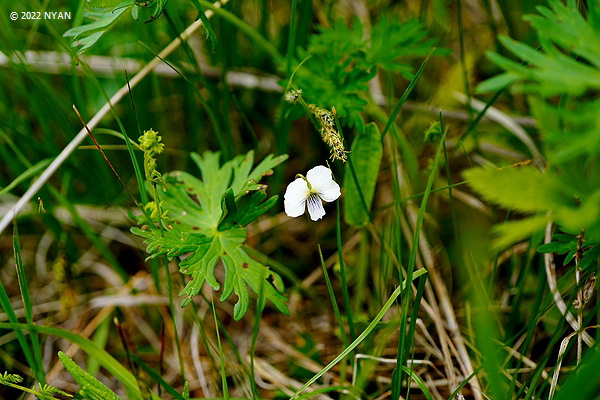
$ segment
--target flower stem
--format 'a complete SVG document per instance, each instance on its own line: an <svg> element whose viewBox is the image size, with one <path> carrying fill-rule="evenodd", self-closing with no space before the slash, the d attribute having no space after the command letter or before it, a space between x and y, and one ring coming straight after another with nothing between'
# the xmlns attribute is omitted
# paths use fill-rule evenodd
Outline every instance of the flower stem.
<svg viewBox="0 0 600 400"><path fill-rule="evenodd" d="M332 287L328 274L324 259L322 253L321 249L320 244L317 243L318 250L325 280L332 304L334 311L338 324L344 348L347 348L349 343L346 334L342 318L336 301L335 294ZM345 362L342 367L341 376L340 380L345 382Z"/></svg>
<svg viewBox="0 0 600 400"><path fill-rule="evenodd" d="M346 314L348 321L350 337L351 340L354 340L356 336L355 331L353 316L349 298L347 282L345 270L345 266L343 258L343 251L341 235L341 216L340 211L339 200L336 204L336 226L337 246L338 256L340 267L340 272L342 283L342 287L344 303Z"/></svg>

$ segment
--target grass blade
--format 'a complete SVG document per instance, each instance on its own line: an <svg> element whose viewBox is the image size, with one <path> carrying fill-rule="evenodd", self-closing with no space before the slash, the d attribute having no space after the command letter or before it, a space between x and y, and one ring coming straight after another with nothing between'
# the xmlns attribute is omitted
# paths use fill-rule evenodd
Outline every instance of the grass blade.
<svg viewBox="0 0 600 400"><path fill-rule="evenodd" d="M432 51L423 62L415 75L405 90L389 118L387 123L381 135L381 140L383 141L387 132L390 128L400 110L415 86L421 75L433 51Z"/></svg>
<svg viewBox="0 0 600 400"><path fill-rule="evenodd" d="M215 327L220 359L221 371L222 388L224 397L225 399L229 399L228 387L227 383L225 367L225 363L222 345L221 343L219 331L219 325L216 313L216 310L214 306L214 302L211 296L211 300L210 304L214 319Z"/></svg>
<svg viewBox="0 0 600 400"><path fill-rule="evenodd" d="M33 309L25 272L23 265L20 247L16 217L14 221L13 240L14 260L16 265L17 275L27 323L29 328L34 360L32 367L36 379L41 385L45 385L45 373L43 368L41 347L40 345L38 336L33 324Z"/></svg>
<svg viewBox="0 0 600 400"><path fill-rule="evenodd" d="M419 248L419 240L423 221L425 214L427 203L433 184L434 179L437 171L446 137L446 131L444 131L437 148L432 168L422 200L415 226L413 240L406 273L407 281L412 283L413 277L413 272L415 267L417 255ZM405 332L408 315L410 295L411 291L408 285L402 297L402 319L400 327L400 332ZM406 362L409 352L410 343L404 339L407 339L402 334L402 349L403 347L402 361L399 366L403 366Z"/></svg>
<svg viewBox="0 0 600 400"><path fill-rule="evenodd" d="M298 390L290 399L294 399L298 397L301 392L317 380L344 358L360 344L373 330L389 309L394 303L405 287L407 287L407 280L404 280L402 284L397 287L388 299L382 308L361 334L341 353L332 361ZM427 273L426 269L419 269L413 273L413 280L418 277Z"/></svg>

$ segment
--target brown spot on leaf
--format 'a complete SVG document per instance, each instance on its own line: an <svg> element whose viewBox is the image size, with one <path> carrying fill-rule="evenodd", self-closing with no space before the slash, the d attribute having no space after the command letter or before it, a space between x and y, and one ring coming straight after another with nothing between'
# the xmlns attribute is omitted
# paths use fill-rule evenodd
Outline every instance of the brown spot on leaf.
<svg viewBox="0 0 600 400"><path fill-rule="evenodd" d="M248 267L248 263L246 262L244 262L242 266L243 266L243 268L247 269Z"/></svg>

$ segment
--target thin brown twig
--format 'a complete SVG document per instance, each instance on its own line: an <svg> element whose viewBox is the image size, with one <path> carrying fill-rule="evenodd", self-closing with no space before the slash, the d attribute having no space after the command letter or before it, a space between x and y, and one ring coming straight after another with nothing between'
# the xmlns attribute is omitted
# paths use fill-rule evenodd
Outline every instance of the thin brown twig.
<svg viewBox="0 0 600 400"><path fill-rule="evenodd" d="M575 256L576 271L575 272L576 277L577 293L577 305L578 325L579 329L577 332L577 365L581 364L582 352L582 343L583 321L583 309L584 305L583 294L583 285L581 285L581 280L582 270L580 264L582 258L583 252L582 248L583 242L584 233L583 228L580 233L577 237L577 242Z"/></svg>

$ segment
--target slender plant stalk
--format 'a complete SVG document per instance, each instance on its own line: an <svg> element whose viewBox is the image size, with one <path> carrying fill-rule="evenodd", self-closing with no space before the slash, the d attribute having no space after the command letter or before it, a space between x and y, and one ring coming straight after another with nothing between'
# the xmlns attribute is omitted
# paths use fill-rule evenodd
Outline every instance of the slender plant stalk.
<svg viewBox="0 0 600 400"><path fill-rule="evenodd" d="M579 328L577 332L577 365L581 364L582 354L582 332L584 331L583 322L583 310L584 306L583 287L581 280L582 270L580 264L583 255L583 251L582 247L584 235L583 229L577 237L577 243L575 257L576 268L575 272L577 291L577 300L578 306L577 310L578 326Z"/></svg>
<svg viewBox="0 0 600 400"><path fill-rule="evenodd" d="M259 297L256 306L255 319L252 334L252 338L250 350L250 372L252 393L253 399L258 399L259 395L258 390L256 386L255 375L255 354L256 344L260 327L261 317L263 311L266 303L265 295L264 290L264 284L265 280L263 275L260 288Z"/></svg>
<svg viewBox="0 0 600 400"><path fill-rule="evenodd" d="M165 257L164 255L165 271L167 283L167 291L169 299L169 303L170 311L172 318L174 337L176 344L178 357L182 379L185 381L185 372L181 347L176 321L175 309L173 300L171 279L169 269L169 263L166 255Z"/></svg>
<svg viewBox="0 0 600 400"><path fill-rule="evenodd" d="M425 214L427 203L440 160L443 147L446 137L446 131L443 131L435 156L432 168L421 204L415 226L411 251L409 258L406 274L406 278L407 282L412 282L418 249L419 249L419 240L423 221ZM407 285L402 298L402 318L400 326L400 333L406 332L406 328L410 299L410 285ZM403 350L401 362L398 367L405 365L409 352L405 346L410 346L410 344L405 342L405 337L402 333L402 346Z"/></svg>
<svg viewBox="0 0 600 400"><path fill-rule="evenodd" d="M297 0L292 0L291 13L289 28L288 42L287 55L287 62L286 66L287 76L290 76L292 68L292 64L295 53L296 24L297 4Z"/></svg>
<svg viewBox="0 0 600 400"><path fill-rule="evenodd" d="M471 97L469 83L468 79L469 77L466 61L464 42L463 26L462 11L462 0L457 0L457 16L459 36L459 44L461 65L463 76L464 83L465 93L468 99L467 105L467 109L469 117L469 123L472 119L472 110L470 106L470 101Z"/></svg>
<svg viewBox="0 0 600 400"><path fill-rule="evenodd" d="M341 221L340 206L339 201L336 204L336 231L337 245L338 259L340 266L340 272L342 283L342 290L345 310L349 328L350 340L354 340L356 336L355 331L354 319L350 302L348 288L344 259L343 258L343 250L341 234Z"/></svg>
<svg viewBox="0 0 600 400"><path fill-rule="evenodd" d="M402 96L396 105L386 124L386 125L381 135L382 142L386 134L394 122L396 117L410 94L418 81L430 57L434 50L428 55L419 68L417 72L405 90Z"/></svg>
<svg viewBox="0 0 600 400"><path fill-rule="evenodd" d="M320 245L321 244L317 244L319 254L326 284L330 297L335 316L338 323L343 344L345 348L348 347L348 340L346 334L345 329L341 315L336 301L335 294L332 287L327 270ZM342 366L342 370L340 379L343 383L345 380L345 362Z"/></svg>
<svg viewBox="0 0 600 400"><path fill-rule="evenodd" d="M213 4L205 0L197 0L201 5L206 8L213 11L217 15L223 18L235 26L243 32L256 44L272 56L278 64L283 58L274 45L268 41L254 28L230 12L221 8L217 4Z"/></svg>
<svg viewBox="0 0 600 400"><path fill-rule="evenodd" d="M443 147L445 166L447 178L449 198L451 207L451 214L453 227L454 237L458 241L460 237L458 231L458 224L457 224L455 208L452 190L453 186L452 184L450 171L449 164L449 160L447 155L446 142L443 142ZM440 128L443 133L445 129L443 121L443 116L440 110L439 116L440 124Z"/></svg>
<svg viewBox="0 0 600 400"><path fill-rule="evenodd" d="M214 306L214 302L211 295L211 300L210 304L214 319L217 340L219 353L221 368L221 374L222 386L223 394L225 399L229 399L228 387L226 378L225 363L220 337L219 330L219 324L216 313L216 310Z"/></svg>
<svg viewBox="0 0 600 400"><path fill-rule="evenodd" d="M31 347L33 351L33 363L31 366L37 381L42 385L46 384L45 375L42 360L42 352L37 331L33 323L33 308L21 255L20 245L16 217L13 224L13 241L14 259L17 272L17 276L25 313L27 325L30 332Z"/></svg>
<svg viewBox="0 0 600 400"><path fill-rule="evenodd" d="M227 143L223 138L223 132L219 120L215 111L207 102L204 98L199 88L185 75L179 71L176 67L156 53L147 45L140 41L139 43L145 47L175 72L183 79L187 82L197 95L197 97L202 107L208 116L210 122L213 127L219 148L228 153L230 153Z"/></svg>

